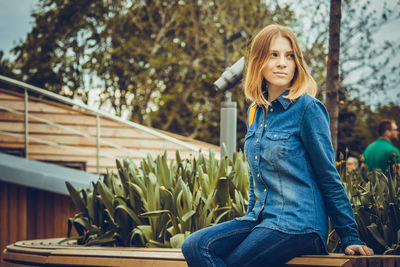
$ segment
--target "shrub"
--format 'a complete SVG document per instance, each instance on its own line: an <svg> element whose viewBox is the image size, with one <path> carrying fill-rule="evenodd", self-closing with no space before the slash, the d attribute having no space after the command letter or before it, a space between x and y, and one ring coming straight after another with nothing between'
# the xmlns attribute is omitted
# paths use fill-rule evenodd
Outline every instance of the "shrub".
<svg viewBox="0 0 400 267"><path fill-rule="evenodd" d="M80 236L72 238L84 245L98 245L168 247L179 248L186 237L194 231L244 215L248 204L248 166L241 151L232 156L217 160L211 151L207 157L200 153L198 157L182 160L176 151L176 159L168 163L166 153L153 160L150 155L137 166L129 159L117 160L118 174L107 173L102 180L92 184L92 188L77 190L67 183L70 195L79 212L68 220L68 237L73 226ZM400 178L397 171L395 177L388 177L378 170L368 171L366 167L362 167L354 172L347 173L344 159L337 164L341 180L353 208L361 239L378 254L400 254ZM333 252L340 252L340 239L332 228L328 238L328 251Z"/></svg>
<svg viewBox="0 0 400 267"><path fill-rule="evenodd" d="M79 212L74 218L70 218L68 222L68 237L73 225L79 236L75 238L79 244L92 245L138 246L155 247L180 247L183 241L190 233L202 228L245 215L248 199L248 166L242 153L236 153L231 157L225 157L219 161L211 151L207 159L201 152L197 158L182 160L178 151L175 159L168 164L166 153L159 155L154 161L150 155L137 166L129 159L117 160L118 174L107 173L102 180L92 184L91 189L76 190L67 182L67 188L73 201Z"/></svg>
<svg viewBox="0 0 400 267"><path fill-rule="evenodd" d="M400 178L398 174L398 170L394 172L394 176L387 177L381 170L373 170L370 173L365 165L353 172L349 173L346 171L345 162L343 159L338 165L338 169L341 176L342 183L344 187L352 205L357 223L361 241L362 240L378 254L400 254ZM339 239L334 230L331 230L328 240L328 248L330 252L340 252Z"/></svg>

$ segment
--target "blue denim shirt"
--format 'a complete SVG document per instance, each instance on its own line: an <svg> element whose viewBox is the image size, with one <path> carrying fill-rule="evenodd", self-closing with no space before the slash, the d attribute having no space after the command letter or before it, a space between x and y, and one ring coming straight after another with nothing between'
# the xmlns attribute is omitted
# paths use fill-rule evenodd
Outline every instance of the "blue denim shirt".
<svg viewBox="0 0 400 267"><path fill-rule="evenodd" d="M272 102L266 115L262 107L258 107L255 116L255 121L248 129L245 139L245 155L250 167L250 187L249 204L246 216L237 219L240 220L262 220L258 227L264 227L291 234L298 234L316 232L326 245L328 235L328 215L331 219L332 224L340 236L344 248L352 244L362 244L358 236L358 232L352 208L348 198L340 181L340 177L335 166L334 153L331 141L329 126L329 118L325 106L317 99L307 94L293 102L283 97L288 90Z"/></svg>

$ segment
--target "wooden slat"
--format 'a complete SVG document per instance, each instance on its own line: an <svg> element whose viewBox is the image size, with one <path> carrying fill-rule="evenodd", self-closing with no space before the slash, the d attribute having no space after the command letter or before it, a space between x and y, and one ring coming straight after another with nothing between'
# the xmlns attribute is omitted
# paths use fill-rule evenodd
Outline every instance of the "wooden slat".
<svg viewBox="0 0 400 267"><path fill-rule="evenodd" d="M105 257L120 257L118 258L127 257L131 258L154 259L158 259L177 260L184 261L184 257L181 252L170 252L162 251L157 252L145 251L123 250L111 248L104 250L100 250L96 249L88 250L79 248L77 249L58 249L51 252L51 255L66 256L72 256Z"/></svg>
<svg viewBox="0 0 400 267"><path fill-rule="evenodd" d="M103 127L101 129L101 137L114 137L119 136L127 138L134 138L138 139L140 138L147 139L162 139L153 135L136 129ZM42 123L35 122L29 124L29 133L42 133L46 134L50 132L54 134L65 134L70 135L75 134L71 132L57 127ZM19 133L24 133L24 124L21 122L17 123L4 121L5 122L0 123L0 130L5 131ZM96 136L96 126L78 126L72 125L71 128L78 131L91 136Z"/></svg>
<svg viewBox="0 0 400 267"><path fill-rule="evenodd" d="M86 156L88 157L95 156L97 151L95 147L73 146L79 150L65 148L61 147L57 147L41 144L29 143L29 154L47 155L51 155L82 156L80 157ZM102 148L100 149L100 153L108 157L115 158L124 157L128 156L134 158L136 157L141 158L145 157L149 153L154 156L161 154L165 150L161 149L134 149L136 150L131 149L132 153L128 153L112 148ZM10 144L6 146L0 142L0 147L7 147L14 148L21 147L17 144ZM175 150L173 150L172 153L168 153L167 156L168 159L175 159Z"/></svg>
<svg viewBox="0 0 400 267"><path fill-rule="evenodd" d="M37 201L38 201L37 190L32 188L27 188L27 239L29 240L38 238L36 230L37 228L37 221L36 217L38 213L36 209Z"/></svg>
<svg viewBox="0 0 400 267"><path fill-rule="evenodd" d="M18 230L19 232L18 225L19 218L18 201L18 186L13 184L8 184L8 212L6 216L8 217L8 228L9 242L12 243L18 241Z"/></svg>
<svg viewBox="0 0 400 267"><path fill-rule="evenodd" d="M51 105L43 103L37 102L29 101L28 105L29 107L29 111L32 112L43 112L57 114L66 114L64 113L73 114L81 114L82 112L76 110L63 108L64 107L59 107L55 105ZM13 109L19 111L24 111L24 102L23 100L19 101L15 101L5 100L0 99L0 106L2 106Z"/></svg>
<svg viewBox="0 0 400 267"><path fill-rule="evenodd" d="M30 245L32 240L28 240L24 241L19 241L13 244L8 245L6 248L8 252L11 252L25 254L29 254L47 256L54 250L54 246L51 248L44 248L47 246L43 246L37 247L39 246ZM22 246L21 246L17 244L26 244ZM40 240L41 239L37 239L33 241ZM62 240L61 238L58 240Z"/></svg>
<svg viewBox="0 0 400 267"><path fill-rule="evenodd" d="M97 125L96 116L92 115L74 114L57 114L45 113L31 112L30 110L29 114L34 116L54 123L66 125L82 125L95 126ZM9 121L20 122L24 121L24 114L17 114L10 112L2 110L0 106L0 121ZM100 123L101 127L108 127L129 128L129 126L118 122L107 119L101 118ZM29 123L37 122L36 118L29 117Z"/></svg>
<svg viewBox="0 0 400 267"><path fill-rule="evenodd" d="M69 206L68 208L69 203L68 199L70 198L59 195L54 194L53 197L53 225L54 229L53 230L52 237L63 237L67 236L67 223L69 216L69 212L68 215L65 211L69 210Z"/></svg>
<svg viewBox="0 0 400 267"><path fill-rule="evenodd" d="M347 255L340 253L332 253L328 255L324 255L324 257L328 258L337 259L339 258L344 259L349 259L354 267L375 266L398 266L400 267L400 256L396 255L382 255L366 256L354 255L356 256ZM301 256L304 257L312 257L319 258L322 256L320 255L308 255L306 256Z"/></svg>
<svg viewBox="0 0 400 267"><path fill-rule="evenodd" d="M101 147L112 147L109 145L104 143L103 141L111 143L115 145L121 146L128 149L152 149L157 148L178 149L178 150L182 149L182 146L164 140L158 139L144 139L116 137L105 137L101 139ZM29 136L30 137L51 142L65 145L82 146L96 146L96 140L76 135L55 135L48 133L41 134L35 133L30 133ZM4 135L0 133L0 143L23 143L25 137L20 133L19 137ZM30 140L30 143L38 144L36 141Z"/></svg>
<svg viewBox="0 0 400 267"><path fill-rule="evenodd" d="M19 264L14 262L2 261L1 264L2 267L35 267L39 266L37 264L33 265L23 264Z"/></svg>
<svg viewBox="0 0 400 267"><path fill-rule="evenodd" d="M3 100L3 99L6 100L19 100L23 99L23 95L22 94L18 95L14 95L6 92L0 91L0 99Z"/></svg>
<svg viewBox="0 0 400 267"><path fill-rule="evenodd" d="M351 261L347 259L343 259L339 258L338 259L328 258L314 258L300 257L296 257L286 262L285 266L294 266L298 267L303 266L311 266L332 267L337 266L342 267L352 267Z"/></svg>
<svg viewBox="0 0 400 267"><path fill-rule="evenodd" d="M44 256L27 253L18 253L5 251L3 254L2 254L4 258L3 259L8 261L25 262L30 263L45 264L47 259L47 256Z"/></svg>
<svg viewBox="0 0 400 267"><path fill-rule="evenodd" d="M17 195L18 201L18 211L14 211L18 213L18 240L23 240L27 239L27 191L26 187L21 186L17 186L18 192L18 197Z"/></svg>
<svg viewBox="0 0 400 267"><path fill-rule="evenodd" d="M90 257L56 256L50 255L47 260L47 264L61 265L68 266L74 265L77 266L129 266L152 267L188 267L187 263L184 261L157 260L138 259L124 258L112 258L94 257Z"/></svg>
<svg viewBox="0 0 400 267"><path fill-rule="evenodd" d="M45 213L45 225L46 223L45 232L45 236L43 237L48 238L53 237L52 235L54 234L55 228L55 216L57 215L55 212L54 201L55 195L47 192L44 193L45 201L46 201L44 207L46 212ZM67 223L67 222L68 221L64 222Z"/></svg>
<svg viewBox="0 0 400 267"><path fill-rule="evenodd" d="M4 182L0 181L0 251L3 251L9 242L8 233L8 215L7 217L8 211L8 184Z"/></svg>
<svg viewBox="0 0 400 267"><path fill-rule="evenodd" d="M45 202L46 204L45 194L43 191L39 190L35 190L37 195L37 201L38 202L34 203L34 207L33 210L36 210L36 215L34 218L36 221L36 238L45 238L46 234L45 227L46 229L46 224L45 215L46 209Z"/></svg>
<svg viewBox="0 0 400 267"><path fill-rule="evenodd" d="M384 259L382 263L382 267L396 267L395 259L393 258L389 258L391 259Z"/></svg>

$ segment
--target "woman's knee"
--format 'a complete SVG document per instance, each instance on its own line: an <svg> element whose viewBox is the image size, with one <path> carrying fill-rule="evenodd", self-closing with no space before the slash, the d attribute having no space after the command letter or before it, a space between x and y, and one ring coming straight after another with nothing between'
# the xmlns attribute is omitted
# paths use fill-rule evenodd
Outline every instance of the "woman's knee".
<svg viewBox="0 0 400 267"><path fill-rule="evenodd" d="M198 252L201 248L201 243L202 235L199 231L192 233L190 236L185 239L181 247L183 254L193 253Z"/></svg>
<svg viewBox="0 0 400 267"><path fill-rule="evenodd" d="M181 248L183 253L188 252L195 244L195 242L193 240L192 235L191 235L185 239L183 243Z"/></svg>

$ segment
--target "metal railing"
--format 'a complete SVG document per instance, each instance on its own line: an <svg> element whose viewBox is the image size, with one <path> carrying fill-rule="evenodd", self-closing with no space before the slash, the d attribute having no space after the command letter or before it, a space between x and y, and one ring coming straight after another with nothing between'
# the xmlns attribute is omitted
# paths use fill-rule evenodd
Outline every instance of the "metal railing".
<svg viewBox="0 0 400 267"><path fill-rule="evenodd" d="M140 153L143 158L147 155L142 155L143 153L125 148L119 145L101 139L100 132L101 132L100 117L106 118L134 128L183 147L194 152L199 152L199 147L193 145L179 140L134 122L128 121L118 117L76 101L59 95L41 88L1 75L0 76L0 81L24 89L24 111L23 113L14 109L0 105L0 109L19 115L24 115L24 130L25 156L28 157L29 149L29 140L53 146L61 147L67 149L79 150L79 148L63 145L32 137L29 136L29 118L39 121L64 130L96 141L96 158L97 172L100 173L100 157L111 157L101 153L101 143L125 152L131 155ZM29 91L58 101L73 106L78 107L85 111L92 113L96 116L96 135L95 137L67 126L52 122L48 120L29 114ZM0 131L0 134L22 138L21 134L17 134L4 131Z"/></svg>

